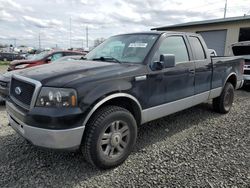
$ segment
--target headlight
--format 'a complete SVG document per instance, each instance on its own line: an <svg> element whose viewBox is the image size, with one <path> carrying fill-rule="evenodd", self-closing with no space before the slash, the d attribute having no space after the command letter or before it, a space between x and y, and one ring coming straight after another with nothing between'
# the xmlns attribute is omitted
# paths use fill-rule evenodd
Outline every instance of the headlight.
<svg viewBox="0 0 250 188"><path fill-rule="evenodd" d="M27 67L29 64L23 64L15 66L15 68L20 69Z"/></svg>
<svg viewBox="0 0 250 188"><path fill-rule="evenodd" d="M64 88L58 88L42 87L42 88L36 102L36 106L41 107L75 107L77 104L77 95L75 90L74 89Z"/></svg>

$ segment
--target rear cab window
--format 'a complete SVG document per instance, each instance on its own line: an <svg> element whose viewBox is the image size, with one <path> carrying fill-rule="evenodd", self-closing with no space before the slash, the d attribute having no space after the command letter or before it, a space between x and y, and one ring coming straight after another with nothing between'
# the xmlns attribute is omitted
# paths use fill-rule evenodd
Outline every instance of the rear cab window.
<svg viewBox="0 0 250 188"><path fill-rule="evenodd" d="M206 54L203 46L199 38L195 36L189 36L189 41L192 47L193 55L194 53L194 60L205 60L206 58Z"/></svg>

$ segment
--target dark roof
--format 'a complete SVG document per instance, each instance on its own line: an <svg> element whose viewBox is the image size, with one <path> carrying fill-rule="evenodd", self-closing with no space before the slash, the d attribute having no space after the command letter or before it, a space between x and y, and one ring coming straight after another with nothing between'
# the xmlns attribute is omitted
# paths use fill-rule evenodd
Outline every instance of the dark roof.
<svg viewBox="0 0 250 188"><path fill-rule="evenodd" d="M243 21L248 21L250 20L250 16L249 15L247 16L233 17L217 19L210 20L198 21L184 23L173 25L166 26L153 28L150 30L155 30L168 29L184 27L194 26L203 25L215 24L224 23L234 22Z"/></svg>
<svg viewBox="0 0 250 188"><path fill-rule="evenodd" d="M172 31L146 31L144 32L139 32L127 33L115 35L114 36L126 35L139 34L151 34L160 35L164 33L177 34L185 34L189 32Z"/></svg>
<svg viewBox="0 0 250 188"><path fill-rule="evenodd" d="M127 35L136 34L155 34L159 35L165 32L163 31L144 31L142 32L138 32L124 33L118 34L113 36Z"/></svg>

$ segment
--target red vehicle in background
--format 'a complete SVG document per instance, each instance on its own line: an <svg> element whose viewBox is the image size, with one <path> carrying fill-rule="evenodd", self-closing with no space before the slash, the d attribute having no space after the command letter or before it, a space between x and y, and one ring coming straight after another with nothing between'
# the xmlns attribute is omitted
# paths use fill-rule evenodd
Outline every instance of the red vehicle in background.
<svg viewBox="0 0 250 188"><path fill-rule="evenodd" d="M22 60L15 60L11 62L8 68L8 71L23 69L36 66L50 63L64 56L81 55L86 55L86 53L85 52L71 51L45 51L35 55L28 59Z"/></svg>

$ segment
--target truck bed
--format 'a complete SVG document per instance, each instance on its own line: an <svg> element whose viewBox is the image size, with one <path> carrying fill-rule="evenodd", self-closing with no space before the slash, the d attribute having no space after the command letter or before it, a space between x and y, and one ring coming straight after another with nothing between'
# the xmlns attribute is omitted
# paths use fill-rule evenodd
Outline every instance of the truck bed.
<svg viewBox="0 0 250 188"><path fill-rule="evenodd" d="M211 58L213 73L212 79L211 86L212 89L224 86L225 82L230 75L230 72L234 72L238 75L236 80L240 82L243 78L243 75L242 75L244 63L244 58L242 57L235 57L221 56L217 56L215 57L211 57Z"/></svg>

